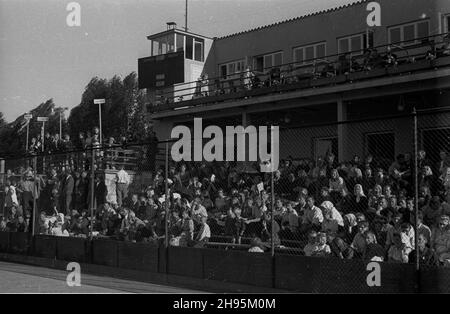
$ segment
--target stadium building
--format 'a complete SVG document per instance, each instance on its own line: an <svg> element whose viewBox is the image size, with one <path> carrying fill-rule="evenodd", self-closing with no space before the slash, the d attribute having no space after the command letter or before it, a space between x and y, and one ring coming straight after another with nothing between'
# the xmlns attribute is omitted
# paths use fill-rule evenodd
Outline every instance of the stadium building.
<svg viewBox="0 0 450 314"><path fill-rule="evenodd" d="M405 117L413 111L447 106L450 93L450 56L444 47L450 47L448 36L450 25L450 2L443 0L379 0L381 26L368 26L367 21L373 2L362 0L349 5L330 9L265 26L218 38L212 38L184 31L169 23L166 31L148 37L151 48L150 56L139 60L139 88L146 89L149 100L149 117L154 123L154 128L159 139L169 139L173 126L181 124L192 126L194 116L203 118L204 125L279 125L284 131L280 135L280 158L290 157L315 159L331 151L341 160L350 160L354 154L362 156L370 154L376 157L393 160L397 154L411 150L413 146L413 135L410 117ZM420 119L419 124L419 145L428 151L430 158L437 159L440 148L447 146L450 133L450 116L444 113L432 119ZM354 120L367 121L357 125L342 123ZM317 127L302 128L311 124ZM391 119L380 119L386 115Z"/></svg>

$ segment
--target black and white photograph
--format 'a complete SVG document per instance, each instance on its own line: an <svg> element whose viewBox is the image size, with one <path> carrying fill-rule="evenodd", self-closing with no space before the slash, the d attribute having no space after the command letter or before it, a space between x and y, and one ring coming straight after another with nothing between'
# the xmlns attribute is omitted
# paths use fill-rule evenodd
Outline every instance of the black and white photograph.
<svg viewBox="0 0 450 314"><path fill-rule="evenodd" d="M0 294L147 294L167 312L285 311L302 294L450 294L450 0L0 0Z"/></svg>

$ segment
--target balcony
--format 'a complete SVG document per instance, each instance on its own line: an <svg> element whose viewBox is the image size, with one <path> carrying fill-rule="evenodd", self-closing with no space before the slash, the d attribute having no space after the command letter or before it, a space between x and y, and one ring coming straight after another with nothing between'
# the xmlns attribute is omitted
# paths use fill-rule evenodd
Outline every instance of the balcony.
<svg viewBox="0 0 450 314"><path fill-rule="evenodd" d="M255 71L246 71L229 75L225 77L218 77L207 80L187 83L179 85L176 96L172 93L163 94L160 101L149 108L150 112L158 115L164 112L222 103L231 102L263 96L288 93L293 91L310 90L319 91L323 87L343 86L360 82L368 82L380 78L404 77L423 72L433 71L450 66L450 40L446 34L440 34L416 40L419 44L405 45L401 42L391 45L378 46L364 51L354 51L339 55L330 55L320 59L305 60L303 64L290 63L275 67L265 69L259 72ZM414 80L413 75L410 80Z"/></svg>

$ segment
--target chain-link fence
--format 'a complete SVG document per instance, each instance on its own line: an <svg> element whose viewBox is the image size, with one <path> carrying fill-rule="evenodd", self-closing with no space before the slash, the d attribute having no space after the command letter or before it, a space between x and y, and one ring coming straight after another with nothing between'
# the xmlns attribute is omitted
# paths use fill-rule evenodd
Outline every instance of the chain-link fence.
<svg viewBox="0 0 450 314"><path fill-rule="evenodd" d="M279 168L272 172L261 172L261 162L180 161L171 152L174 140L134 144L97 144L80 151L68 151L50 154L38 153L22 158L2 160L2 231L90 238L106 238L120 241L153 243L163 246L195 247L295 255L414 264L418 270L423 264L429 267L448 267L450 259L450 160L448 154L450 147L450 112L446 110L430 110L381 118L361 119L336 123L279 127Z"/></svg>

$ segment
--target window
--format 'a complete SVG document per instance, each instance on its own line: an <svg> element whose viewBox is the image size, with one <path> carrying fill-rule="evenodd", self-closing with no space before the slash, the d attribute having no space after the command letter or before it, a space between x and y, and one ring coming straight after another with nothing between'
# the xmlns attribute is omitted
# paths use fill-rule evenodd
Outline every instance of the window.
<svg viewBox="0 0 450 314"><path fill-rule="evenodd" d="M440 158L440 151L444 150L448 150L448 147L450 147L450 128L440 128L428 129L422 130L422 134L421 138L422 142L422 147L425 151L428 159L435 164L439 162Z"/></svg>
<svg viewBox="0 0 450 314"><path fill-rule="evenodd" d="M194 55L194 60L202 62L204 61L204 40L202 39L195 38L194 41L194 48L195 46Z"/></svg>
<svg viewBox="0 0 450 314"><path fill-rule="evenodd" d="M421 21L395 26L388 28L388 38L390 44L399 43L399 45L406 46L421 43L418 39L430 36L429 35L429 21L428 20L424 21ZM422 42L426 42L428 39L422 39Z"/></svg>
<svg viewBox="0 0 450 314"><path fill-rule="evenodd" d="M450 14L446 14L443 16L442 25L442 31L443 33L447 33L450 32Z"/></svg>
<svg viewBox="0 0 450 314"><path fill-rule="evenodd" d="M243 72L245 70L244 67L244 60L238 60L236 61L230 62L219 66L220 70L220 74L223 79L225 79L230 76L234 74Z"/></svg>
<svg viewBox="0 0 450 314"><path fill-rule="evenodd" d="M283 61L283 53L281 52L277 52L275 53L269 54L261 56L255 57L254 60L254 68L256 71L260 71L269 70L273 67L276 67L282 65Z"/></svg>
<svg viewBox="0 0 450 314"><path fill-rule="evenodd" d="M180 34L177 33L176 36L176 50L177 52L185 50L184 49L184 35Z"/></svg>
<svg viewBox="0 0 450 314"><path fill-rule="evenodd" d="M293 49L293 58L297 65L309 64L313 63L313 59L322 58L324 58L326 53L326 43L322 42L323 43L319 43L311 45L301 47L297 47Z"/></svg>
<svg viewBox="0 0 450 314"><path fill-rule="evenodd" d="M372 31L368 31L367 33L363 33L345 37L338 39L338 54L347 53L351 53L351 55L358 55L362 54L364 49L368 47L373 47L374 44L373 33Z"/></svg>
<svg viewBox="0 0 450 314"><path fill-rule="evenodd" d="M366 134L366 155L370 154L381 164L392 162L395 158L395 136L393 132L381 132L377 133L370 133Z"/></svg>
<svg viewBox="0 0 450 314"><path fill-rule="evenodd" d="M188 59L192 60L193 58L193 39L195 39L191 36L186 36L186 45L185 58Z"/></svg>
<svg viewBox="0 0 450 314"><path fill-rule="evenodd" d="M335 137L332 137L328 138L315 138L314 141L314 157L316 161L320 156L320 158L324 158L327 154L332 153L336 156L338 156L338 139Z"/></svg>

